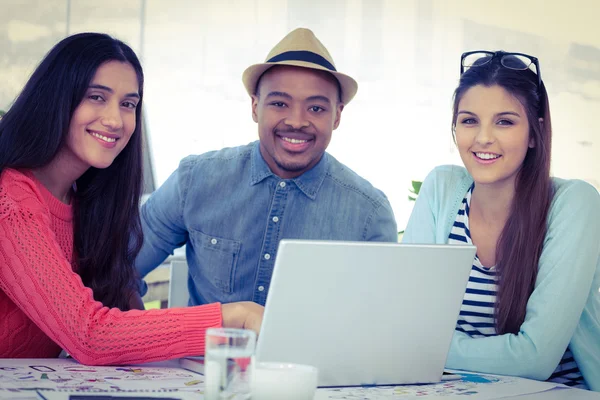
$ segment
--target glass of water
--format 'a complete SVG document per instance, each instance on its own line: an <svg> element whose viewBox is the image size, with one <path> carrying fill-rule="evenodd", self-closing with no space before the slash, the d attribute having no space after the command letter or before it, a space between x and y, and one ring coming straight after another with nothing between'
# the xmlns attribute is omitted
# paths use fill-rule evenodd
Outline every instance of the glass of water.
<svg viewBox="0 0 600 400"><path fill-rule="evenodd" d="M250 385L251 363L254 354L256 341L256 335L254 331L242 329L222 328L211 328L206 331L205 366L205 389L204 396L206 400L237 399L250 399Z"/></svg>

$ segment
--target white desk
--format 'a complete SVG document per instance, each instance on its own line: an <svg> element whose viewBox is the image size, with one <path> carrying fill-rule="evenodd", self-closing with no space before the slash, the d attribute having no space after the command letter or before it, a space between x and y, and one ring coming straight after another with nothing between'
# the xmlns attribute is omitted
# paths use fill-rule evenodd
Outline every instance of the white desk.
<svg viewBox="0 0 600 400"><path fill-rule="evenodd" d="M565 388L556 388L551 390L535 393L515 396L503 397L493 397L497 400L507 400L509 399L522 400L600 400L600 393L577 389ZM437 396L423 396L424 399L431 399L431 400L448 398L449 397ZM368 399L372 397L367 394L363 394L359 399ZM467 399L472 398L476 399L477 395L470 396L466 395L461 397ZM352 396L354 397L338 397L341 398L358 399L359 397ZM451 398L457 398L460 396L449 396ZM379 398L375 394L372 398ZM400 399L404 397L392 397ZM318 389L320 392L322 389Z"/></svg>
<svg viewBox="0 0 600 400"><path fill-rule="evenodd" d="M114 383L126 384L120 388L134 389L147 388L178 388L179 392L162 393L176 399L181 392L181 397L188 399L202 399L203 377L190 371L181 369L178 360L145 364L134 367L89 367L83 366L70 359L0 359L0 400L18 398L14 392L8 392L7 388L38 388L51 386L56 382L66 385L60 387L75 387L83 384L97 388L108 387ZM577 389L558 388L538 393L510 397L510 399L526 400L561 400L565 399L582 400L600 400L600 393L591 392ZM496 392L493 386L489 385L487 390L494 398L501 399L502 397L494 397ZM361 398L370 398L368 388ZM36 397L35 392L27 391L33 395L27 399L32 399ZM464 396L475 400L479 395ZM435 400L435 395L422 396ZM319 389L319 394L325 394L323 389ZM526 382L534 384L535 381L521 380ZM479 389L479 393L483 394L484 390ZM113 382L109 379L118 379ZM152 396L151 392L146 395ZM397 399L403 397L393 397Z"/></svg>
<svg viewBox="0 0 600 400"><path fill-rule="evenodd" d="M600 393L596 392L592 392L584 390L574 389L554 389L549 391L538 393L513 397L509 399L528 400L566 400L564 399L573 400L596 400L600 399Z"/></svg>

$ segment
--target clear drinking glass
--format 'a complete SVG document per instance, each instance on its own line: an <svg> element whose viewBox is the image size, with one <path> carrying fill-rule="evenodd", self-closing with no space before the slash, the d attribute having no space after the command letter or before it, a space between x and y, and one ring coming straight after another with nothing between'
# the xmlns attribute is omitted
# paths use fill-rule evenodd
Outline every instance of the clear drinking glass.
<svg viewBox="0 0 600 400"><path fill-rule="evenodd" d="M255 349L256 335L254 331L242 329L222 328L211 328L206 331L205 366L205 390L204 395L206 400L237 399L250 399L250 384L251 364Z"/></svg>

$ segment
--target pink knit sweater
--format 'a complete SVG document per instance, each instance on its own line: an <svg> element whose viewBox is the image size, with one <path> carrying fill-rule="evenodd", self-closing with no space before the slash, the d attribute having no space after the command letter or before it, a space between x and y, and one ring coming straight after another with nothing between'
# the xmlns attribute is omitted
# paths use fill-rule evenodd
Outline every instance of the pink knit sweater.
<svg viewBox="0 0 600 400"><path fill-rule="evenodd" d="M62 347L81 363L98 365L148 362L204 353L204 337L206 328L222 326L222 318L219 303L196 307L141 311L133 310L126 312L106 307L94 300L91 289L84 286L78 274L74 272L72 208L57 199L28 172L5 169L0 177L0 358L46 358L58 356Z"/></svg>

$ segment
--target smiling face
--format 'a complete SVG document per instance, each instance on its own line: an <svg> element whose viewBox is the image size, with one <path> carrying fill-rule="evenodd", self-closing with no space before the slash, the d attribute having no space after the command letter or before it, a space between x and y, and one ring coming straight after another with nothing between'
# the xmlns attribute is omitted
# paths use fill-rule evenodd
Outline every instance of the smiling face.
<svg viewBox="0 0 600 400"><path fill-rule="evenodd" d="M138 79L134 68L128 63L117 61L110 61L99 66L82 100L75 110L71 118L68 137L63 153L67 153L74 169L78 167L84 171L89 167L104 168L108 167L125 147L129 141L136 127L136 108L140 99Z"/></svg>
<svg viewBox="0 0 600 400"><path fill-rule="evenodd" d="M502 185L508 183L514 187L514 183L529 148L535 146L530 136L530 127L525 110L521 102L501 87L497 85L489 87L481 85L476 85L465 92L459 102L455 130L456 141L459 152L465 166L477 184L489 184Z"/></svg>
<svg viewBox="0 0 600 400"><path fill-rule="evenodd" d="M272 172L284 179L294 178L309 170L317 164L323 155L331 139L332 131L338 127L344 105L338 101L339 89L334 77L328 73L300 67L277 66L270 69L261 77L256 96L252 96L252 113L254 121L258 123L261 153Z"/></svg>

